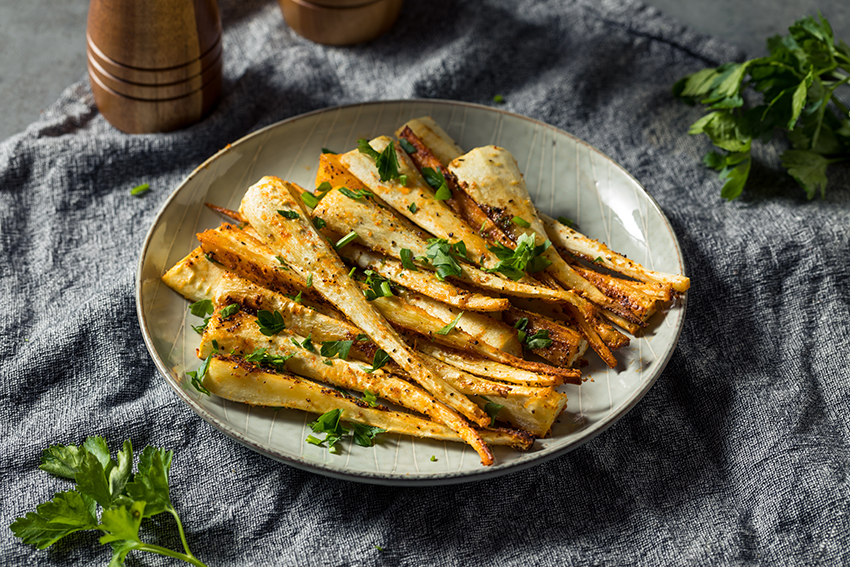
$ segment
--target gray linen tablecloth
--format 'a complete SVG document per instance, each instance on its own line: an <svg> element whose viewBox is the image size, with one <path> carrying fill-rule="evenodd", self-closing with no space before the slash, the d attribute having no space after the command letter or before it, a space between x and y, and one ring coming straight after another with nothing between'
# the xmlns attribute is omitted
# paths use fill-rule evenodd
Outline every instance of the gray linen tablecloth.
<svg viewBox="0 0 850 567"><path fill-rule="evenodd" d="M848 168L834 168L827 199L811 201L778 167L779 145L758 152L749 190L737 203L722 202L716 176L699 165L708 143L685 134L700 112L672 99L669 86L682 75L744 55L719 41L696 35L652 9L631 0L583 0L559 2L407 2L397 27L376 42L347 49L310 44L287 28L274 1L222 2L226 75L221 102L209 119L172 134L130 136L113 129L95 109L87 78L69 87L38 123L0 144L0 390L2 502L0 544L3 564L106 565L110 551L92 536L77 536L47 552L17 541L6 526L67 485L36 469L42 449L53 442L78 443L90 434L176 449L171 490L197 555L211 565L362 565L837 564L850 562L849 310L850 197ZM155 369L142 342L134 304L134 273L143 238L162 203L185 175L224 145L283 118L332 105L379 99L434 97L490 104L494 93L505 95L505 108L559 126L603 150L636 176L661 205L680 239L692 282L685 328L669 366L639 405L598 439L565 456L519 473L471 484L428 488L386 488L328 479L265 459L217 432L183 404ZM128 189L146 181L153 189L142 198L131 197ZM132 565L174 565L164 558L146 556ZM168 522L151 527L154 535L173 531ZM180 546L170 534L163 543Z"/></svg>

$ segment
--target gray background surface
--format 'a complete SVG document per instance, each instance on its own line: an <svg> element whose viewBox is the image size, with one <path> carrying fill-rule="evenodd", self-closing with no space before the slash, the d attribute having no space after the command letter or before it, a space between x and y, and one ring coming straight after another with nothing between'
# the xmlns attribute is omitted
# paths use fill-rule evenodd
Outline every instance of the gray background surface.
<svg viewBox="0 0 850 567"><path fill-rule="evenodd" d="M0 140L22 130L36 119L41 111L56 100L62 90L86 72L85 33L88 0L0 0L0 123ZM751 55L761 55L764 51L764 41L768 36L786 31L788 25L802 15L815 13L819 9L829 18L837 37L850 42L850 2L842 0L714 0L646 0L647 4L658 8L677 18L697 31L723 38L743 48Z"/></svg>

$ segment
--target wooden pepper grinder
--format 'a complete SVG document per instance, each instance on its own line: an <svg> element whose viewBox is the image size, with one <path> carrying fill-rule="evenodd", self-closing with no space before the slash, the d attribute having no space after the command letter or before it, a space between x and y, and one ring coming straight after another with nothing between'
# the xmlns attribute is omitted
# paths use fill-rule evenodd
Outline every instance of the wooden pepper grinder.
<svg viewBox="0 0 850 567"><path fill-rule="evenodd" d="M95 101L101 113L113 126L127 133L167 132L191 125L210 112L220 96L222 72L222 28L216 0L90 0L87 25L87 48L88 70Z"/></svg>

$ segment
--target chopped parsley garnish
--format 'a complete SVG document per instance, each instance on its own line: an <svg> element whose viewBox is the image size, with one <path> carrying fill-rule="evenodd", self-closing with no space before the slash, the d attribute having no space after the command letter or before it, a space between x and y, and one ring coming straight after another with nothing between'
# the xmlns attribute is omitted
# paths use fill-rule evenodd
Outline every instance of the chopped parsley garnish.
<svg viewBox="0 0 850 567"><path fill-rule="evenodd" d="M428 185L435 189L435 200L448 200L452 198L452 194L442 173L431 168L423 168L421 172Z"/></svg>
<svg viewBox="0 0 850 567"><path fill-rule="evenodd" d="M335 155L338 153L324 147L322 148L321 149L321 153L324 154L331 154Z"/></svg>
<svg viewBox="0 0 850 567"><path fill-rule="evenodd" d="M398 142L402 148L406 153L411 154L416 153L417 151L416 147L406 139L402 139Z"/></svg>
<svg viewBox="0 0 850 567"><path fill-rule="evenodd" d="M366 425L354 422L350 422L352 429L352 434L355 444L364 447L369 447L373 446L375 439L378 434L386 432L386 429Z"/></svg>
<svg viewBox="0 0 850 567"><path fill-rule="evenodd" d="M603 258L600 256L593 260L595 261L592 262L600 264L604 262Z"/></svg>
<svg viewBox="0 0 850 567"><path fill-rule="evenodd" d="M328 366L333 366L333 362L329 360L323 360L322 363Z"/></svg>
<svg viewBox="0 0 850 567"><path fill-rule="evenodd" d="M259 310L257 314L257 318L256 322L259 327L262 334L266 336L272 336L280 332L285 329L285 323L282 314L278 311Z"/></svg>
<svg viewBox="0 0 850 567"><path fill-rule="evenodd" d="M198 370L185 372L190 377L192 386L199 392L208 396L210 396L210 391L203 386L203 380L208 369L212 358L216 353L214 349L204 360Z"/></svg>
<svg viewBox="0 0 850 567"><path fill-rule="evenodd" d="M366 283L369 288L363 291L367 301L372 301L380 297L389 297L394 296L391 285L389 280L380 276L371 270L366 270L365 273L367 276Z"/></svg>
<svg viewBox="0 0 850 567"><path fill-rule="evenodd" d="M446 239L442 239L432 238L427 241L428 246L426 253L427 257L435 268L438 279L442 281L448 276L458 276L462 275L462 269L456 258L454 253L458 247L453 248Z"/></svg>
<svg viewBox="0 0 850 567"><path fill-rule="evenodd" d="M360 333L355 337L355 341L359 341L361 342L365 341L368 341L369 339L368 335L364 334L365 333Z"/></svg>
<svg viewBox="0 0 850 567"><path fill-rule="evenodd" d="M520 217L516 216L512 217L512 222L517 225L524 228L530 228L531 224L527 221Z"/></svg>
<svg viewBox="0 0 850 567"><path fill-rule="evenodd" d="M307 191L306 191L301 194L302 201L311 209L316 207L319 203L319 199L313 194Z"/></svg>
<svg viewBox="0 0 850 567"><path fill-rule="evenodd" d="M311 288L313 284L313 274L311 273L308 277L306 284L307 289L308 288Z"/></svg>
<svg viewBox="0 0 850 567"><path fill-rule="evenodd" d="M440 329L436 331L436 333L444 336L448 334L452 329L454 329L457 324L461 318L464 314L464 312L460 312L454 320L445 326Z"/></svg>
<svg viewBox="0 0 850 567"><path fill-rule="evenodd" d="M324 195L326 193L332 190L332 186L329 181L325 181L317 186L316 191L318 194L320 200Z"/></svg>
<svg viewBox="0 0 850 567"><path fill-rule="evenodd" d="M574 222L570 219L563 216L559 216L557 219L560 223L570 228L572 228L574 224Z"/></svg>
<svg viewBox="0 0 850 567"><path fill-rule="evenodd" d="M370 405L369 406L373 407L377 405L377 396L369 390L365 389L363 393L363 400Z"/></svg>
<svg viewBox="0 0 850 567"><path fill-rule="evenodd" d="M330 357L337 356L344 361L348 358L349 352L354 342L353 340L348 340L346 341L327 341L323 342L320 350L320 354L325 357Z"/></svg>
<svg viewBox="0 0 850 567"><path fill-rule="evenodd" d="M491 401L487 398L483 396L479 397L487 402L484 407L484 410L491 419L490 427L494 426L496 422L496 418L499 412L504 406Z"/></svg>
<svg viewBox="0 0 850 567"><path fill-rule="evenodd" d="M291 342L295 345L315 354L316 352L314 345L313 345L311 336L309 336L300 343L295 339L291 337Z"/></svg>
<svg viewBox="0 0 850 567"><path fill-rule="evenodd" d="M306 442L319 446L327 443L329 452L335 454L339 452L335 445L345 436L349 433L349 429L342 425L340 420L342 413L342 409L334 409L320 416L316 421L312 422L310 426L314 433L325 433L325 439L320 439L312 435L308 436ZM376 427L350 422L353 439L357 445L365 447L373 446L376 436L387 430Z"/></svg>
<svg viewBox="0 0 850 567"><path fill-rule="evenodd" d="M278 214L288 219L296 219L300 218L300 216L297 212L293 211L283 210L277 210Z"/></svg>
<svg viewBox="0 0 850 567"><path fill-rule="evenodd" d="M352 231L346 235L339 240L333 247L337 250L345 246L355 240L358 236L356 232Z"/></svg>
<svg viewBox="0 0 850 567"><path fill-rule="evenodd" d="M200 300L190 305L189 308L192 315L203 318L203 324L199 325L193 325L192 327L198 334L202 334L210 319L209 315L210 315L215 311L211 300Z"/></svg>
<svg viewBox="0 0 850 567"><path fill-rule="evenodd" d="M541 255L552 245L548 239L542 245L535 245L535 239L533 235L527 233L520 236L515 249L513 250L499 243L489 248L501 261L493 268L487 271L500 273L515 281L520 280L526 273L537 273L547 268L552 263Z"/></svg>
<svg viewBox="0 0 850 567"><path fill-rule="evenodd" d="M348 274L349 279L350 278L353 277L357 269L356 265L355 267L352 267Z"/></svg>
<svg viewBox="0 0 850 567"><path fill-rule="evenodd" d="M404 268L413 271L418 271L418 269L413 262L413 254L410 249L402 248L400 252L401 261Z"/></svg>
<svg viewBox="0 0 850 567"><path fill-rule="evenodd" d="M132 196L138 196L145 193L150 189L150 185L147 183L141 184L134 187L129 191Z"/></svg>
<svg viewBox="0 0 850 567"><path fill-rule="evenodd" d="M340 193L352 199L356 200L360 200L366 197L373 197L374 193L365 189L359 189L356 191L351 190L345 187L342 187L338 189Z"/></svg>
<svg viewBox="0 0 850 567"><path fill-rule="evenodd" d="M382 349L379 349L374 355L371 368L363 368L368 373L372 373L379 369L385 365L389 362L390 358L388 354Z"/></svg>
<svg viewBox="0 0 850 567"><path fill-rule="evenodd" d="M224 320L230 317L240 311L240 305L237 303L233 303L221 309L220 314L221 319Z"/></svg>
<svg viewBox="0 0 850 567"><path fill-rule="evenodd" d="M280 264L282 269L285 271L289 271L289 268L285 260L282 256L276 254L275 258Z"/></svg>
<svg viewBox="0 0 850 567"><path fill-rule="evenodd" d="M316 229L320 230L326 227L326 223L323 218L318 217L313 218L313 223Z"/></svg>
<svg viewBox="0 0 850 567"><path fill-rule="evenodd" d="M358 139L358 151L370 157L376 161L380 154L375 150L371 146L368 140L364 139Z"/></svg>
<svg viewBox="0 0 850 567"><path fill-rule="evenodd" d="M430 458L431 463L432 462L436 462L437 460L436 456L434 455L433 454Z"/></svg>
<svg viewBox="0 0 850 567"><path fill-rule="evenodd" d="M380 180L385 182L396 179L400 176L398 168L399 166L395 149L394 144L391 142L381 153L376 160L376 165L378 169Z"/></svg>
<svg viewBox="0 0 850 567"><path fill-rule="evenodd" d="M266 348L258 348L249 355L245 356L246 361L255 363L261 365L272 367L277 370L284 370L286 361L295 356L295 353L291 353L283 356L276 356L268 354Z"/></svg>
<svg viewBox="0 0 850 567"><path fill-rule="evenodd" d="M523 317L516 322L514 326L518 331L518 339L525 347L531 350L548 348L553 344L553 340L549 338L549 330L537 330L534 334L529 336L526 330L529 322L528 318Z"/></svg>
<svg viewBox="0 0 850 567"><path fill-rule="evenodd" d="M549 338L549 330L539 330L532 335L528 336L525 345L531 350L548 348L553 344L553 340Z"/></svg>
<svg viewBox="0 0 850 567"><path fill-rule="evenodd" d="M407 186L407 185L409 178L407 175L400 175L398 178L399 183L403 186Z"/></svg>
<svg viewBox="0 0 850 567"><path fill-rule="evenodd" d="M418 209L418 208L415 202L412 202L407 208L411 213L415 214Z"/></svg>
<svg viewBox="0 0 850 567"><path fill-rule="evenodd" d="M493 96L493 102L499 104L503 104L505 101L504 96L498 94Z"/></svg>
<svg viewBox="0 0 850 567"><path fill-rule="evenodd" d="M300 291L296 294L292 295L288 294L284 296L290 299L294 302L299 304L302 303L302 291Z"/></svg>

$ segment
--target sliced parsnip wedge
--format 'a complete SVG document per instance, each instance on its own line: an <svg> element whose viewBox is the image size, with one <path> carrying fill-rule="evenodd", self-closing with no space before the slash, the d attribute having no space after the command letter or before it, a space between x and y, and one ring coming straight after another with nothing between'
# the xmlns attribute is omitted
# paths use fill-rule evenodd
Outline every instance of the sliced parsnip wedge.
<svg viewBox="0 0 850 567"><path fill-rule="evenodd" d="M388 432L417 437L451 441L468 441L448 427L410 414L390 410L384 407L370 407L366 403L306 379L287 374L265 371L239 358L215 355L211 360L203 382L204 387L216 395L228 400L260 406L282 407L320 414L337 409L342 409L342 420L360 423L384 429ZM476 430L476 435L494 445L507 445L519 450L527 450L533 443L533 438L522 432L505 429Z"/></svg>
<svg viewBox="0 0 850 567"><path fill-rule="evenodd" d="M688 277L682 275L661 273L650 270L610 249L604 244L589 238L541 213L547 234L554 246L562 248L571 254L591 262L597 261L602 266L615 272L649 283L659 284L662 290L665 285L680 293L689 290L690 282Z"/></svg>
<svg viewBox="0 0 850 567"><path fill-rule="evenodd" d="M482 422L482 410L466 397L437 376L401 338L385 319L365 298L359 285L347 275L349 271L330 245L319 234L309 219L306 208L301 204L300 193L297 200L281 179L265 176L261 181L249 188L242 200L240 211L270 247L304 278L310 279L317 290L359 327L418 383L428 391L439 401L478 423ZM493 463L492 454L476 432L463 422L459 414L457 419L446 424L467 440L479 454L484 464Z"/></svg>
<svg viewBox="0 0 850 567"><path fill-rule="evenodd" d="M656 299L648 296L639 289L631 285L631 282L592 270L579 265L574 265L575 270L613 300L627 308L645 322L656 312Z"/></svg>
<svg viewBox="0 0 850 567"><path fill-rule="evenodd" d="M428 147L444 166L451 162L454 159L464 153L463 149L447 134L443 128L430 117L422 117L410 120L396 131L396 136L401 137L405 128L409 128Z"/></svg>
<svg viewBox="0 0 850 567"><path fill-rule="evenodd" d="M190 301L195 302L207 299L212 299L221 285L221 278L228 272L207 259L202 248L198 247L191 252L166 272L161 279L169 287Z"/></svg>
<svg viewBox="0 0 850 567"><path fill-rule="evenodd" d="M477 232L456 215L444 201L436 200L434 191L421 176L406 153L384 135L373 140L369 143L376 151L381 152L392 143L399 163L399 173L408 177L405 186L397 180L381 181L374 160L356 149L340 156L340 161L350 172L399 213L438 238L445 238L451 242L464 241L470 259L473 263L487 267L493 267L498 261L495 255L487 249L486 242ZM409 210L414 204L416 213Z"/></svg>
<svg viewBox="0 0 850 567"><path fill-rule="evenodd" d="M502 311L510 306L509 300L469 291L454 285L446 281L440 281L431 271L423 269L412 270L405 268L400 261L387 257L360 246L352 244L343 248L339 252L342 257L363 269L371 270L379 275L407 288L463 310L490 312Z"/></svg>

